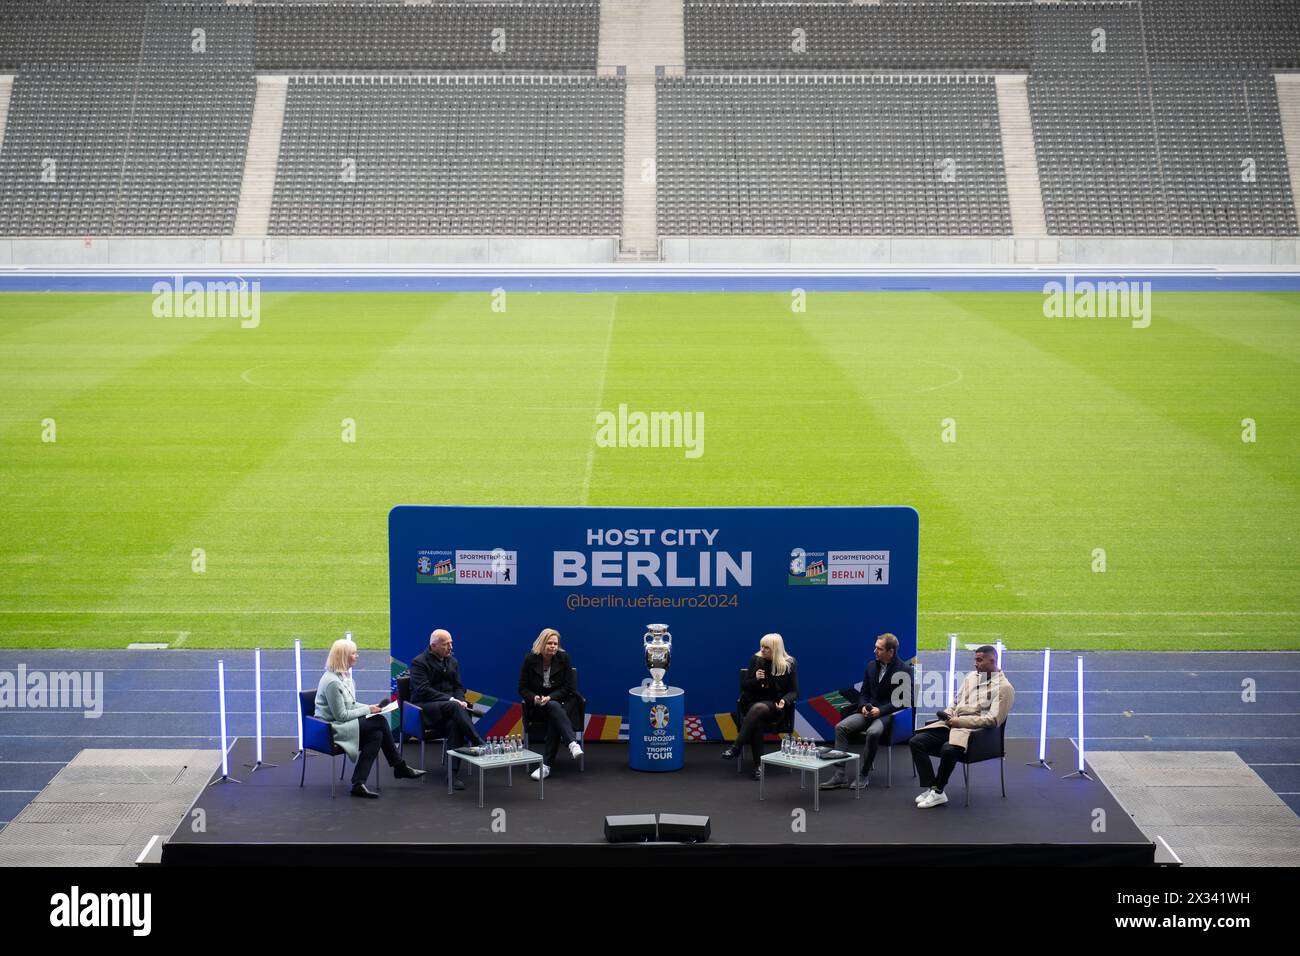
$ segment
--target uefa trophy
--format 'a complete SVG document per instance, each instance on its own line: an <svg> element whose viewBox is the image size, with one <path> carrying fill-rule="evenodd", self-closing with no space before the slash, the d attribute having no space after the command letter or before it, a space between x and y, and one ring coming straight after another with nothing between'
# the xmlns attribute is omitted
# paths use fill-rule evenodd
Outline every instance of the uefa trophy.
<svg viewBox="0 0 1300 956"><path fill-rule="evenodd" d="M643 638L646 665L653 679L646 692L651 696L666 694L668 689L663 680L671 659L672 638L665 624L650 624Z"/></svg>

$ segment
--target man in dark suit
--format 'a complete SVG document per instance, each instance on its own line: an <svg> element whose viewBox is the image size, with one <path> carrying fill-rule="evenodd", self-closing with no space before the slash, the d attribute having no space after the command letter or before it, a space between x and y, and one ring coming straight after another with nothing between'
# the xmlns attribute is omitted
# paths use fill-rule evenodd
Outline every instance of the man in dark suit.
<svg viewBox="0 0 1300 956"><path fill-rule="evenodd" d="M853 735L866 733L866 748L858 779L850 785L855 789L866 788L881 738L890 739L894 713L907 708L911 704L913 672L911 666L897 659L898 639L890 632L877 637L875 644L875 657L866 668L857 706L843 712L835 734L835 747L846 751ZM844 764L838 764L830 779L822 785L822 789L833 789L848 786L844 771Z"/></svg>
<svg viewBox="0 0 1300 956"><path fill-rule="evenodd" d="M411 701L423 710L427 727L446 727L451 747L455 748L463 745L466 739L477 745L483 745L483 740L473 725L470 706L465 699L465 689L460 680L459 664L452 654L453 642L450 633L442 628L431 632L429 648L414 659L410 665L411 687ZM463 789L463 783L457 778L456 789Z"/></svg>

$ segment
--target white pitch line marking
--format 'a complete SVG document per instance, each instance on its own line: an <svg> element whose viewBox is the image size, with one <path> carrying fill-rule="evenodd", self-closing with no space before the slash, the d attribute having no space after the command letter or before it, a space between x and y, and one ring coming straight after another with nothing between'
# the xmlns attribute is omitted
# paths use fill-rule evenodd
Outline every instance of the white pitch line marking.
<svg viewBox="0 0 1300 956"><path fill-rule="evenodd" d="M1300 611L1201 611L1181 610L1159 611L1095 611L1073 610L1051 611L1014 610L1008 611L976 610L957 610L951 611L923 610L918 613L927 616L1011 617L1022 616L1140 617L1144 616L1167 617L1300 617ZM143 609L42 609L20 610L0 610L5 615L52 614L77 615L101 615L116 614L150 616L175 615L208 615L217 614L250 615L349 616L372 616L387 615L390 611L331 610L231 609L175 610ZM1126 637L1129 632L1120 632Z"/></svg>
<svg viewBox="0 0 1300 956"><path fill-rule="evenodd" d="M1055 611L1023 610L998 611L988 610L953 610L947 611L921 610L920 615L949 616L1080 616L1105 617L1144 616L1161 616L1218 617L1223 616L1300 617L1300 611L1258 611L1238 610L1218 611L1200 610L1124 611L1064 610Z"/></svg>
<svg viewBox="0 0 1300 956"><path fill-rule="evenodd" d="M214 614L247 615L350 616L372 616L387 615L389 611L343 611L325 610L297 611L277 609L257 610L223 609L200 610L108 609L35 609L33 610L0 610L0 614L11 615L40 614L65 615L126 615L149 616L176 615L200 615L204 616Z"/></svg>
<svg viewBox="0 0 1300 956"><path fill-rule="evenodd" d="M937 365L955 373L956 371L956 377L940 384L920 389L915 394L921 394L960 384L963 380L964 374L961 369L951 365L933 360L926 359L921 361L933 365Z"/></svg>

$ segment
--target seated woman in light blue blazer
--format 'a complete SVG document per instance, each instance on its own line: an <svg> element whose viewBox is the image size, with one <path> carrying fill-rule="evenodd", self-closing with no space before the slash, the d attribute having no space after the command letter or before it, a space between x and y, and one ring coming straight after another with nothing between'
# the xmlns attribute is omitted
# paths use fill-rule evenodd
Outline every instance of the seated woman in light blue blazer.
<svg viewBox="0 0 1300 956"><path fill-rule="evenodd" d="M329 653L325 672L320 680L315 700L315 716L332 724L334 742L355 762L351 792L352 796L377 798L378 794L368 789L365 783L378 752L381 748L397 779L421 777L424 772L410 767L404 762L395 745L387 716L378 715L380 706L358 703L351 672L359 657L356 644L347 638L334 641Z"/></svg>

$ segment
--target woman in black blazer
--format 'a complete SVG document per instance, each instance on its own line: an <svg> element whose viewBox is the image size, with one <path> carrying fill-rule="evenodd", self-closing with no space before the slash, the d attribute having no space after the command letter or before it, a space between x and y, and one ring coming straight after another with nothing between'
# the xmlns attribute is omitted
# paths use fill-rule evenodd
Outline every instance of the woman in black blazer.
<svg viewBox="0 0 1300 956"><path fill-rule="evenodd" d="M518 689L521 698L544 716L547 723L547 729L542 766L530 775L535 779L543 779L549 775L561 741L567 744L571 756L576 759L583 755L567 708L577 698L572 666L568 654L560 648L560 634L555 629L547 628L541 631L530 652L525 658L521 670Z"/></svg>
<svg viewBox="0 0 1300 956"><path fill-rule="evenodd" d="M723 759L736 759L745 745L749 745L754 766L753 777L758 780L764 735L787 721L798 695L796 660L786 653L782 637L772 632L761 639L759 651L752 659L743 678L739 706L742 721L734 743L722 752Z"/></svg>

